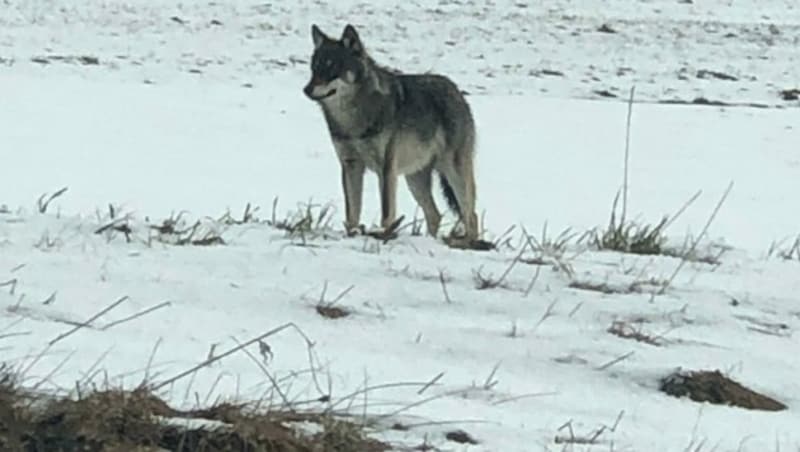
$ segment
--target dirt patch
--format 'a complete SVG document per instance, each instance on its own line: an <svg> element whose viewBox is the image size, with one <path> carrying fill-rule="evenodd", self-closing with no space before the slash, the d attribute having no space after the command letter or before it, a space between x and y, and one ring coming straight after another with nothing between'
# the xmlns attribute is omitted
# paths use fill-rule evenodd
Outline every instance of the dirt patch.
<svg viewBox="0 0 800 452"><path fill-rule="evenodd" d="M461 444L465 444L476 445L480 443L469 434L462 430L455 430L450 432L447 432L445 436L447 440L455 442Z"/></svg>
<svg viewBox="0 0 800 452"><path fill-rule="evenodd" d="M58 62L70 64L78 64L88 66L99 65L100 61L98 57L87 55L45 55L43 56L35 56L31 58L32 62L44 65Z"/></svg>
<svg viewBox="0 0 800 452"><path fill-rule="evenodd" d="M800 89L787 89L780 91L779 95L782 100L787 101L795 101L800 100Z"/></svg>
<svg viewBox="0 0 800 452"><path fill-rule="evenodd" d="M330 304L318 304L315 308L316 312L321 316L328 319L338 319L347 317L351 315L350 311L344 308Z"/></svg>
<svg viewBox="0 0 800 452"><path fill-rule="evenodd" d="M362 426L321 414L289 412L272 412L265 414L248 413L244 405L222 404L208 409L192 411L180 411L172 409L162 400L145 390L123 391L118 390L100 391L78 399L44 399L16 390L9 377L0 377L0 449L28 452L53 451L81 451L90 452L123 451L140 451L219 452L226 451L301 452L324 451L347 452L376 452L390 450L389 446L365 436ZM293 422L313 423L319 425L319 433L302 435L290 427Z"/></svg>
<svg viewBox="0 0 800 452"><path fill-rule="evenodd" d="M660 383L660 390L669 395L676 397L688 396L693 401L732 406L754 410L775 411L786 410L787 406L776 400L751 390L723 375L719 370L714 371L700 371L676 372L662 379Z"/></svg>
<svg viewBox="0 0 800 452"><path fill-rule="evenodd" d="M729 102L718 100L709 99L701 96L702 97L697 97L691 100L675 99L663 99L658 101L658 103L672 105L694 105L720 107L741 107L765 109L772 108L773 106L767 104L754 102Z"/></svg>

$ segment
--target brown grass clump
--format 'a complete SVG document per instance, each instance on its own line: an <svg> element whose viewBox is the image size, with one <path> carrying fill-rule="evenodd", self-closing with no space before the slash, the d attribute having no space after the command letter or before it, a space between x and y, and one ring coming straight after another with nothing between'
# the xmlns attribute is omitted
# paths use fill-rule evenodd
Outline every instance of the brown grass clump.
<svg viewBox="0 0 800 452"><path fill-rule="evenodd" d="M63 398L46 398L29 394L16 387L12 374L4 373L0 377L0 450L31 452L57 451L108 452L160 452L167 451L190 452L328 452L376 452L389 450L387 445L367 437L360 425L319 413L272 412L261 414L247 412L245 405L221 404L203 410L177 411L145 388L130 391L114 390L98 391L75 400ZM313 435L302 435L291 428L290 422L313 422L320 426L320 432ZM190 419L216 421L212 426L190 426L185 422ZM168 422L167 419L183 420L183 422Z"/></svg>

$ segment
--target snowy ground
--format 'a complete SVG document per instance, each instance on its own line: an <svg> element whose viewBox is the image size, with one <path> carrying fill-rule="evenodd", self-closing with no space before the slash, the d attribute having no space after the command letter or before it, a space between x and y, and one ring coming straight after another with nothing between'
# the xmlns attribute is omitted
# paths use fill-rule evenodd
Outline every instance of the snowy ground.
<svg viewBox="0 0 800 452"><path fill-rule="evenodd" d="M338 2L107 2L6 1L0 9L0 212L0 282L17 281L0 288L0 348L6 361L30 367L31 385L68 390L91 379L137 384L145 375L162 381L237 343L291 321L313 340L318 373L301 373L285 391L298 400L317 398L331 386L335 400L367 384L427 381L444 372L432 387L408 386L371 391L366 402L369 413L389 413L430 396L442 397L400 413L404 424L459 421L379 434L402 445L429 443L444 450L520 451L555 450L680 451L704 441L703 450L736 451L792 450L800 445L798 330L800 326L798 263L767 256L772 241L793 240L800 232L794 195L800 188L800 111L797 101L781 101L777 91L800 86L800 7L790 2L562 1L552 2L412 2L400 7ZM523 225L537 237L546 221L551 237L569 226L578 231L605 224L621 180L626 104L592 93L604 89L623 97L637 83L632 138L630 213L650 222L675 211L699 189L704 193L667 232L675 243L698 235L730 180L735 184L700 249L713 253L712 244L729 246L719 265L685 264L664 295L652 297L647 282L667 280L681 261L584 250L574 244L564 258L573 273L542 267L533 266L519 263L498 288L476 290L475 272L498 278L514 259L516 250L482 253L451 250L429 238L405 236L385 246L359 239L321 238L304 247L264 223L225 227L225 246L170 246L154 240L147 226L185 209L188 219L240 213L248 201L262 207L257 216L268 220L277 195L279 219L307 200L335 205L334 228L342 221L338 169L320 113L300 92L307 78L312 21L332 32L352 21L378 60L405 69L448 72L469 91L479 128L478 195L491 239L512 225ZM738 381L783 401L790 409L779 413L751 412L670 398L657 391L658 379L678 367L722 370ZM238 354L165 388L177 405L223 397L260 398L271 385L248 355ZM310 367L305 341L287 330L266 340L273 354L268 367L278 377ZM132 217L133 239L93 232L108 221L108 205ZM662 99L696 99L779 105L784 108L727 108L653 104ZM614 321L624 321L664 341L660 347L623 339L606 332ZM595 445L556 444L568 420L579 437L613 424L622 412L618 427L601 435ZM35 361L47 343L125 295L130 297L92 325L58 341ZM355 311L351 317L330 321L314 311L324 289L325 299ZM568 287L577 283L605 283L615 288L642 287L645 293L605 294ZM364 221L376 222L379 208L374 180L368 180ZM454 427L470 432L481 444L469 448L443 438ZM35 211L37 197L69 186L43 216ZM411 218L415 206L401 183L400 210ZM699 69L734 75L738 80L700 79ZM164 302L170 303L140 318L102 327ZM51 57L96 57L98 64ZM365 402L361 397L350 408L360 414ZM595 31L606 23L618 33Z"/></svg>

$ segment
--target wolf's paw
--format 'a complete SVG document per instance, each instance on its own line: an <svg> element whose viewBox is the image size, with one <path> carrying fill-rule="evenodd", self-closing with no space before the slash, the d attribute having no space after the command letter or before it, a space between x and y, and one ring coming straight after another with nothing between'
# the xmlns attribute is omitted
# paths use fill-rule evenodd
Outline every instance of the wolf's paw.
<svg viewBox="0 0 800 452"><path fill-rule="evenodd" d="M377 229L366 232L366 235L370 236L376 239L384 241L384 243L390 240L397 238L397 231L404 220L404 216L401 216L398 218L387 227Z"/></svg>
<svg viewBox="0 0 800 452"><path fill-rule="evenodd" d="M347 237L353 237L357 235L366 235L366 230L364 224L360 224L356 226L350 226L346 224L344 226Z"/></svg>
<svg viewBox="0 0 800 452"><path fill-rule="evenodd" d="M481 251L488 251L493 250L497 247L491 242L480 239L469 239L465 237L451 236L444 238L444 241L450 248L459 249Z"/></svg>

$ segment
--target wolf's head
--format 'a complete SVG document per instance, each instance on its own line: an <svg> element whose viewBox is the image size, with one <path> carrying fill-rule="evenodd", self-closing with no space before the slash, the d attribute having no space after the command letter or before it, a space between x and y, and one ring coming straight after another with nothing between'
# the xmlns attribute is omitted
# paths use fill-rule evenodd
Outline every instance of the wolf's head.
<svg viewBox="0 0 800 452"><path fill-rule="evenodd" d="M316 25L312 25L311 32L314 46L314 50L311 60L311 67L312 77L303 90L306 96L315 101L321 102L340 96L346 96L352 93L363 78L365 73L366 55L360 39L353 25L346 25L340 40L332 39L323 33Z"/></svg>

